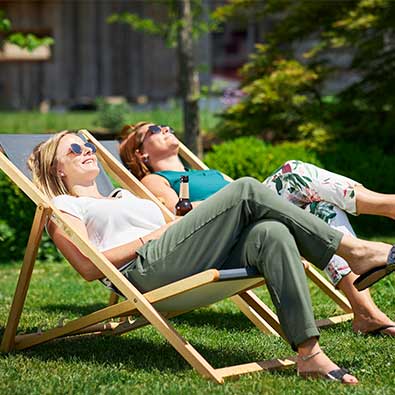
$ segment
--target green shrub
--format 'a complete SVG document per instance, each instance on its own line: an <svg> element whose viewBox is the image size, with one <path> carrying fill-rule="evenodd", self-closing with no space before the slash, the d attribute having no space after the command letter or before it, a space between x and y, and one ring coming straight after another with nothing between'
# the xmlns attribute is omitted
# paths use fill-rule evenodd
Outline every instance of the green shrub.
<svg viewBox="0 0 395 395"><path fill-rule="evenodd" d="M0 261L7 262L22 259L24 254L32 223L35 211L35 206L17 186L8 179L4 173L0 172L0 240L1 244L0 255ZM38 254L38 259L49 260L60 260L60 255L46 233L44 233Z"/></svg>
<svg viewBox="0 0 395 395"><path fill-rule="evenodd" d="M379 148L374 146L353 144L349 143L338 143L328 147L319 154L319 158L324 168L351 178L361 183L367 188L374 191L384 193L395 193L395 179L393 175L395 171L395 164L393 155L386 154ZM387 218L373 216L364 215L356 217L350 216L351 223L359 233L365 235L390 234L394 234L394 222Z"/></svg>
<svg viewBox="0 0 395 395"><path fill-rule="evenodd" d="M97 101L98 109L97 118L95 123L99 126L108 129L112 131L119 131L126 122L126 117L128 112L130 112L130 106L126 103L110 103L103 99L98 99Z"/></svg>
<svg viewBox="0 0 395 395"><path fill-rule="evenodd" d="M261 181L271 174L285 162L292 159L296 159L315 164L321 165L315 153L306 147L304 143L296 143L286 142L273 146L255 137L241 137L234 140L226 142L222 144L214 146L212 152L205 155L205 162L209 167L218 169L222 172L235 179L245 176L251 176Z"/></svg>

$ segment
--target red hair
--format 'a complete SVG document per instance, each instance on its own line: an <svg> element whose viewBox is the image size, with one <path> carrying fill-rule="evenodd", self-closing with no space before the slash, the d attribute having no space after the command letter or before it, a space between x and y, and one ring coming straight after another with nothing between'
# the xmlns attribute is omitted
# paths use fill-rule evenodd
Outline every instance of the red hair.
<svg viewBox="0 0 395 395"><path fill-rule="evenodd" d="M152 173L149 167L141 158L137 153L141 148L143 142L147 131L144 130L144 126L150 125L150 122L140 122L134 125L126 125L122 128L121 133L122 141L120 145L120 153L121 159L124 165L140 180L145 176Z"/></svg>

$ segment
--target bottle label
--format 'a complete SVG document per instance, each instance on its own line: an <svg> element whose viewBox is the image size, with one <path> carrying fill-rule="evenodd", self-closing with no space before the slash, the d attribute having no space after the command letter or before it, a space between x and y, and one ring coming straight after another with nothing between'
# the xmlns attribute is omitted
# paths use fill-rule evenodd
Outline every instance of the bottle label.
<svg viewBox="0 0 395 395"><path fill-rule="evenodd" d="M180 189L179 198L182 199L189 199L189 184L184 182L181 182L180 185Z"/></svg>

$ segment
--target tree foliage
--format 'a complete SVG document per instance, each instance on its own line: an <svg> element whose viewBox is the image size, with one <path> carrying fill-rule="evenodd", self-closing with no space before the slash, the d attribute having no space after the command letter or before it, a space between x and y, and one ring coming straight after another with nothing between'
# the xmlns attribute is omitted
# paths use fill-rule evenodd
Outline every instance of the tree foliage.
<svg viewBox="0 0 395 395"><path fill-rule="evenodd" d="M226 6L217 10L217 16L225 20L248 14L253 8L255 18L260 15L270 19L272 27L266 36L265 46L258 45L255 53L241 71L244 99L237 105L228 109L223 115L222 131L231 134L258 134L270 137L275 140L309 138L313 144L319 145L336 138L349 141L379 145L388 152L393 152L392 131L395 118L394 100L395 86L395 2L388 0L311 1L307 0L267 0L263 2L248 0L230 0ZM325 82L336 77L341 73L353 76L341 90L329 96L323 87ZM301 57L295 57L295 48L302 43L309 45ZM344 54L350 55L351 61L345 65L337 60Z"/></svg>
<svg viewBox="0 0 395 395"><path fill-rule="evenodd" d="M161 19L144 18L135 13L127 12L112 15L107 19L108 23L121 23L129 25L133 30L152 35L164 38L166 45L172 48L177 47L178 43L177 35L179 30L185 22L184 20L179 18L178 5L179 0L162 0L161 4L165 12L161 14ZM192 32L192 36L194 40L198 39L201 35L209 32L217 27L215 19L207 17L201 0L191 0L193 25Z"/></svg>

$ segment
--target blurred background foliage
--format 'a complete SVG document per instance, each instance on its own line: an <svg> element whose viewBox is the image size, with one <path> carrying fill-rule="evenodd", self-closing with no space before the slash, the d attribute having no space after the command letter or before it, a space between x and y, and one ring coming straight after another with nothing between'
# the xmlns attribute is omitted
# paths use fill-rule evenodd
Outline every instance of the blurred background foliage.
<svg viewBox="0 0 395 395"><path fill-rule="evenodd" d="M387 153L394 153L393 139L395 80L395 2L387 0L325 1L314 2L306 0L269 0L262 2L247 0L233 0L219 11L217 16L224 19L237 18L254 13L255 17L270 18L272 27L266 34L267 42L256 46L256 51L241 71L242 89L245 94L244 99L223 113L220 131L222 136L257 135L272 141L291 140L305 140L313 146L324 149L332 141L350 142L370 146L377 146ZM338 92L328 94L325 84L329 79L334 79L341 73L350 77ZM303 41L309 44L302 54L295 54L295 47ZM346 52L351 57L347 65L336 60Z"/></svg>

